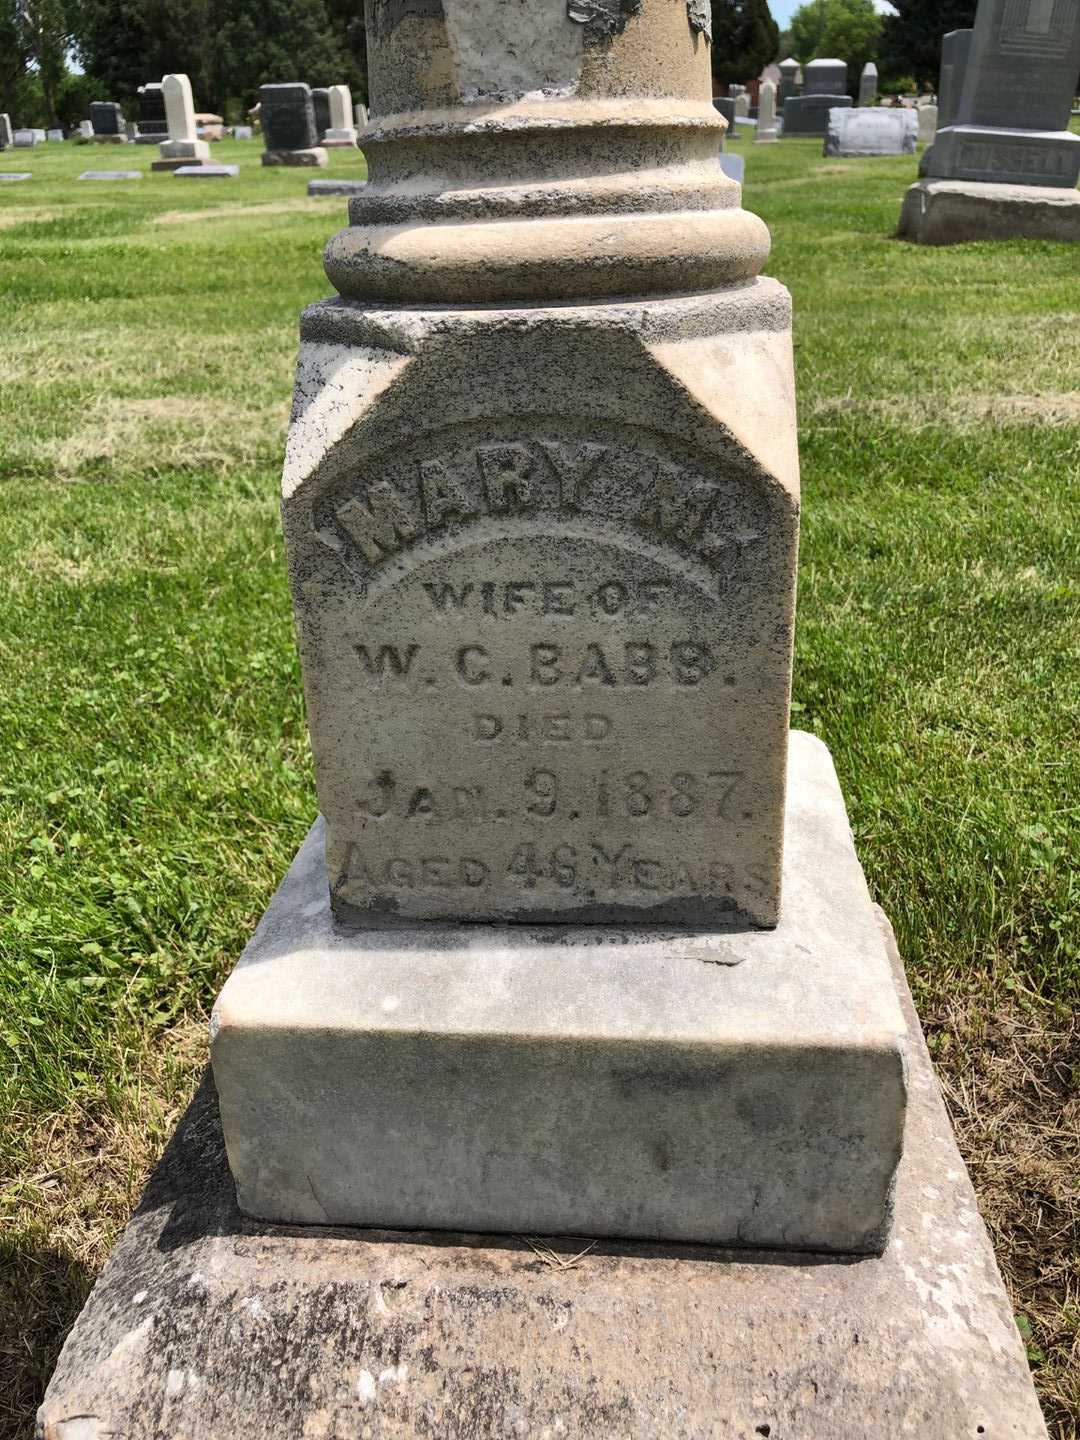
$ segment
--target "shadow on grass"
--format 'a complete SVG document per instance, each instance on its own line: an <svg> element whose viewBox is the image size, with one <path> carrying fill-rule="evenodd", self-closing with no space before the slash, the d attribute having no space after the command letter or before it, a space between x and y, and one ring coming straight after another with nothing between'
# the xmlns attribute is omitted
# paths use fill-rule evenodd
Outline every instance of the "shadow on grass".
<svg viewBox="0 0 1080 1440"><path fill-rule="evenodd" d="M31 1239L8 1238L0 1241L0 1440L30 1440L34 1433L35 1415L66 1336L90 1292L95 1277L87 1265L55 1249L43 1247Z"/></svg>

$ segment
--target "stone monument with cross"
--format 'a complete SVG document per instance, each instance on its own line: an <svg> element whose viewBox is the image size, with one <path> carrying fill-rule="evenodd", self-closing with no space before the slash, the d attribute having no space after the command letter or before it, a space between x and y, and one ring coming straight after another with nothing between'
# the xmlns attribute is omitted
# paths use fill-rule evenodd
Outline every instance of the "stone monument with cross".
<svg viewBox="0 0 1080 1440"><path fill-rule="evenodd" d="M944 37L938 122L932 145L923 155L919 181L905 194L899 233L923 243L947 243L967 239L1020 237L1080 240L1080 136L1069 130L1070 112L1080 66L1080 0L979 0L974 28Z"/></svg>

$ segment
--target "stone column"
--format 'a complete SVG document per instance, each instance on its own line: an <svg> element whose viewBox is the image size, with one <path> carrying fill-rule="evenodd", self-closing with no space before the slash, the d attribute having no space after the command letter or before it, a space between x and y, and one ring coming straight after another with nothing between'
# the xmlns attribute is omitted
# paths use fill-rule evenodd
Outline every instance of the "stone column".
<svg viewBox="0 0 1080 1440"><path fill-rule="evenodd" d="M213 1059L231 1165L244 1211L277 1220L661 1237L863 1251L883 1245L904 1116L903 1020L826 751L812 736L794 743L787 791L798 480L789 295L761 273L770 237L717 164L723 123L711 105L706 9L663 0L584 7L562 1L444 0L437 8L368 4L371 122L363 140L371 179L326 249L325 270L341 296L305 311L281 506L322 817L215 1008Z"/></svg>
<svg viewBox="0 0 1080 1440"><path fill-rule="evenodd" d="M165 170L209 162L209 143L198 138L197 134L191 85L187 74L174 73L164 76L161 84L164 100L169 138L159 146L161 159L152 164L153 170Z"/></svg>
<svg viewBox="0 0 1080 1440"><path fill-rule="evenodd" d="M776 142L777 138L776 109L776 85L770 81L763 81L759 89L758 120L755 138L756 143Z"/></svg>
<svg viewBox="0 0 1080 1440"><path fill-rule="evenodd" d="M349 87L345 85L334 85L328 89L329 123L321 143L329 148L355 148L357 140L357 131L353 123L352 99Z"/></svg>

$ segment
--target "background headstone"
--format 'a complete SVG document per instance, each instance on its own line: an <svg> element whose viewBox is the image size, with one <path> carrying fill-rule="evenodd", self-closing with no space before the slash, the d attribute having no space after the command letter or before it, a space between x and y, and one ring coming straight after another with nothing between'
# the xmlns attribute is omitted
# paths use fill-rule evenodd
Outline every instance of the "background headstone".
<svg viewBox="0 0 1080 1440"><path fill-rule="evenodd" d="M735 101L728 97L714 97L712 103L717 112L727 121L727 129L724 134L724 144L736 138L736 114Z"/></svg>
<svg viewBox="0 0 1080 1440"><path fill-rule="evenodd" d="M263 85L260 90L260 114L265 148L261 159L264 165L286 164L319 165L326 163L326 151L319 146L314 104L310 87L305 82Z"/></svg>
<svg viewBox="0 0 1080 1440"><path fill-rule="evenodd" d="M41 127L35 127L33 131L36 142L44 144L47 140L47 133L45 129Z"/></svg>
<svg viewBox="0 0 1080 1440"><path fill-rule="evenodd" d="M937 128L938 106L928 103L918 107L916 112L918 119L918 142L928 145L933 142Z"/></svg>
<svg viewBox="0 0 1080 1440"><path fill-rule="evenodd" d="M735 97L735 115L736 119L749 117L750 106L749 97L744 90Z"/></svg>
<svg viewBox="0 0 1080 1440"><path fill-rule="evenodd" d="M13 142L13 131L8 113L0 113L0 150L11 147Z"/></svg>
<svg viewBox="0 0 1080 1440"><path fill-rule="evenodd" d="M773 82L767 80L762 82L759 91L758 118L755 143L775 142L777 140L776 101L777 88Z"/></svg>
<svg viewBox="0 0 1080 1440"><path fill-rule="evenodd" d="M91 139L94 133L92 122L88 119L84 119L79 122L79 135L85 139Z"/></svg>
<svg viewBox="0 0 1080 1440"><path fill-rule="evenodd" d="M62 142L64 139L64 131L60 127L46 130L46 139L51 142Z"/></svg>
<svg viewBox="0 0 1080 1440"><path fill-rule="evenodd" d="M32 179L32 172L0 172L0 182L14 182Z"/></svg>
<svg viewBox="0 0 1080 1440"><path fill-rule="evenodd" d="M829 111L824 150L825 156L857 156L915 154L918 123L915 112L909 109L876 106L856 109L834 108Z"/></svg>
<svg viewBox="0 0 1080 1440"><path fill-rule="evenodd" d="M168 138L169 132L162 82L152 82L139 87L136 97L137 142L143 144L157 144Z"/></svg>
<svg viewBox="0 0 1080 1440"><path fill-rule="evenodd" d="M193 165L183 165L176 168L173 172L174 176L181 178L234 178L238 176L240 167L236 164L217 164L205 163Z"/></svg>
<svg viewBox="0 0 1080 1440"><path fill-rule="evenodd" d="M859 108L870 107L875 103L878 95L878 71L876 65L872 61L865 64L860 76L858 103Z"/></svg>
<svg viewBox="0 0 1080 1440"><path fill-rule="evenodd" d="M948 124L940 124L931 149L925 152L920 172L930 178L1075 189L1080 172L1080 136L1069 131L1070 110L1080 67L1080 0L980 0L959 87L954 74L947 87Z"/></svg>
<svg viewBox="0 0 1080 1440"><path fill-rule="evenodd" d="M937 102L938 106L938 123L943 128L953 124L957 113L973 33L973 29L960 29L946 34L943 38Z"/></svg>
<svg viewBox="0 0 1080 1440"><path fill-rule="evenodd" d="M152 164L155 170L172 169L197 163L207 163L210 151L208 142L199 137L190 81L187 75L182 73L171 73L163 77L161 86L168 136L159 146L160 158Z"/></svg>
<svg viewBox="0 0 1080 1440"><path fill-rule="evenodd" d="M248 141L253 138L253 127L249 125L237 125L233 127L233 139Z"/></svg>
<svg viewBox="0 0 1080 1440"><path fill-rule="evenodd" d="M313 88L311 92L315 118L315 124L319 144L321 144L331 123L329 90L328 86Z"/></svg>
<svg viewBox="0 0 1080 1440"><path fill-rule="evenodd" d="M781 110L787 99L798 93L802 82L802 72L798 61L791 56L787 60L780 62L778 67L781 75L778 97L778 105Z"/></svg>
<svg viewBox="0 0 1080 1440"><path fill-rule="evenodd" d="M323 138L323 143L331 147L355 147L357 139L357 132L353 123L352 100L349 87L345 85L330 86L328 92L329 123Z"/></svg>
<svg viewBox="0 0 1080 1440"><path fill-rule="evenodd" d="M116 102L103 102L97 101L90 104L90 119L95 137L123 137L125 124L121 107Z"/></svg>
<svg viewBox="0 0 1080 1440"><path fill-rule="evenodd" d="M78 180L99 181L126 180L141 180L143 172L136 170L89 170L78 175Z"/></svg>
<svg viewBox="0 0 1080 1440"><path fill-rule="evenodd" d="M356 129L361 130L366 128L369 122L367 106L361 103L354 104L354 114Z"/></svg>
<svg viewBox="0 0 1080 1440"><path fill-rule="evenodd" d="M719 158L721 169L726 176L740 184L743 183L745 171L745 157L739 154L731 153L722 153Z"/></svg>
<svg viewBox="0 0 1080 1440"><path fill-rule="evenodd" d="M37 142L35 131L31 129L24 129L16 129L13 133L13 147L18 148L28 148L34 146Z"/></svg>
<svg viewBox="0 0 1080 1440"><path fill-rule="evenodd" d="M851 108L852 101L847 92L847 67L845 61L834 59L812 60L805 68L802 95L792 97L785 103L783 115L783 136L826 135L830 108Z"/></svg>

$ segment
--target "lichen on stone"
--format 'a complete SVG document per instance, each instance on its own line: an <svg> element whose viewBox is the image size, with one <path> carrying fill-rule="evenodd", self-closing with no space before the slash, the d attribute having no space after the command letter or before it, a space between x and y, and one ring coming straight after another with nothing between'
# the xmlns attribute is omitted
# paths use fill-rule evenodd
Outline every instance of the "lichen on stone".
<svg viewBox="0 0 1080 1440"><path fill-rule="evenodd" d="M707 41L711 43L711 6L708 0L686 0L690 26L694 31L703 33Z"/></svg>
<svg viewBox="0 0 1080 1440"><path fill-rule="evenodd" d="M594 40L607 39L622 32L629 18L640 9L641 0L567 0L567 14L570 19L585 26L587 37Z"/></svg>

